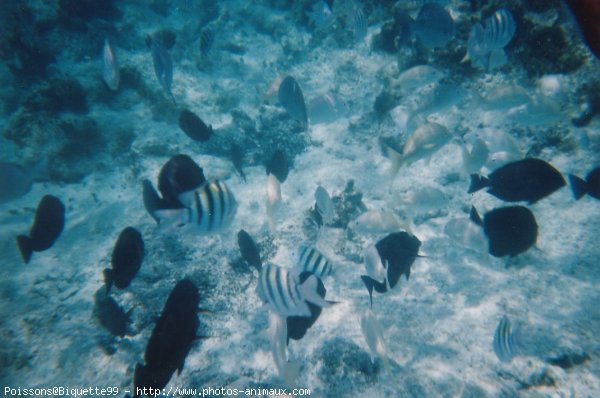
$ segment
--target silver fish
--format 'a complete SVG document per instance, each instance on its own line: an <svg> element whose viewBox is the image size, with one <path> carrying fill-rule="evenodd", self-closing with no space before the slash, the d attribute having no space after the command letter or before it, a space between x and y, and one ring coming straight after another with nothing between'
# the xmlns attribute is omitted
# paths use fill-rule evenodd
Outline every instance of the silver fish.
<svg viewBox="0 0 600 398"><path fill-rule="evenodd" d="M314 195L316 202L317 206L317 210L323 219L324 224L327 224L333 221L335 214L333 203L329 194L320 184L316 190Z"/></svg>
<svg viewBox="0 0 600 398"><path fill-rule="evenodd" d="M304 97L301 89L295 78L288 76L284 78L279 87L278 94L279 101L284 108L288 113L293 118L299 121L304 129L306 129L308 125L308 117Z"/></svg>
<svg viewBox="0 0 600 398"><path fill-rule="evenodd" d="M306 271L310 272L316 276L322 278L331 275L333 271L333 266L316 248L305 245L301 245L298 249L298 256L296 264L301 271Z"/></svg>
<svg viewBox="0 0 600 398"><path fill-rule="evenodd" d="M155 40L152 41L152 54L154 70L159 83L167 95L173 102L175 104L176 102L171 90L173 74L173 69L171 57L167 50Z"/></svg>
<svg viewBox="0 0 600 398"><path fill-rule="evenodd" d="M517 344L512 329L512 325L509 319L504 315L499 322L494 335L493 342L493 348L499 360L503 362L509 362L517 355Z"/></svg>
<svg viewBox="0 0 600 398"><path fill-rule="evenodd" d="M119 68L118 64L117 59L112 48L108 39L105 39L103 48L102 63L102 76L104 81L110 89L114 91L118 90L120 79Z"/></svg>
<svg viewBox="0 0 600 398"><path fill-rule="evenodd" d="M401 90L412 90L438 81L445 75L435 68L428 65L418 65L402 72L393 84L397 85Z"/></svg>

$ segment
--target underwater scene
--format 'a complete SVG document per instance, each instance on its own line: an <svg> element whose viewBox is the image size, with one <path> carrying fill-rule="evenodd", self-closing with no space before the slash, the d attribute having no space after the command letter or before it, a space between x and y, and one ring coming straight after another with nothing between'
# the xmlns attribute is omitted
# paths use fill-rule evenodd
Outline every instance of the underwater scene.
<svg viewBox="0 0 600 398"><path fill-rule="evenodd" d="M600 397L600 193L600 0L298 0L4 0L0 2L0 384L2 396L225 397Z"/></svg>

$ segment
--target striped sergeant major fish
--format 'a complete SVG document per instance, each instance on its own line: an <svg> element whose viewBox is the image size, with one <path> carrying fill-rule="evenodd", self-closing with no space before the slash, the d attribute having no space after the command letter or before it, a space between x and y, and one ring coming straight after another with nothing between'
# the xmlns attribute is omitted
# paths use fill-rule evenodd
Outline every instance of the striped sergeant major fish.
<svg viewBox="0 0 600 398"><path fill-rule="evenodd" d="M318 283L318 278L314 275L310 275L302 284L295 270L289 269L271 264L268 264L262 267L257 288L258 295L270 310L284 317L295 316L310 317L311 313L308 303L311 303L321 307L327 307L331 304L317 293Z"/></svg>
<svg viewBox="0 0 600 398"><path fill-rule="evenodd" d="M493 348L499 360L503 362L510 362L517 354L517 342L512 329L512 325L509 319L504 315L499 322L494 335L493 342Z"/></svg>
<svg viewBox="0 0 600 398"><path fill-rule="evenodd" d="M237 203L233 194L224 182L218 180L214 180L205 183L194 190L181 193L178 198L184 208L180 209L166 209L154 211L154 214L162 228L190 226L196 232L200 234L208 234L220 231L229 226L235 216L237 208Z"/></svg>
<svg viewBox="0 0 600 398"><path fill-rule="evenodd" d="M319 278L322 278L333 274L333 266L316 248L305 245L301 245L298 250L298 255L296 265L302 271L306 271L310 272Z"/></svg>

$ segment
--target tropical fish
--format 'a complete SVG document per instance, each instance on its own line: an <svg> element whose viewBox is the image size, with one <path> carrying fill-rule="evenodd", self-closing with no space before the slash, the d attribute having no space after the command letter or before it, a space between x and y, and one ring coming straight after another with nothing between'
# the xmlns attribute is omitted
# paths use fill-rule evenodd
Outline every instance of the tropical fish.
<svg viewBox="0 0 600 398"><path fill-rule="evenodd" d="M121 231L118 238L112 253L111 262L112 269L107 268L103 271L106 287L106 294L108 294L113 283L117 288L122 289L128 287L132 280L140 269L144 255L144 245L142 237L139 231L132 227L127 227Z"/></svg>
<svg viewBox="0 0 600 398"><path fill-rule="evenodd" d="M289 115L300 122L304 130L308 127L308 117L304 97L301 88L295 79L290 76L286 76L281 83L278 90L278 99L280 103Z"/></svg>
<svg viewBox="0 0 600 398"><path fill-rule="evenodd" d="M487 178L476 174L471 174L471 182L468 193L472 193L477 191L486 187L490 187L487 192L500 199L509 202L526 201L530 204L534 203L566 185L566 183L561 173L548 163L542 160L534 158L528 158L514 162L509 163L492 172Z"/></svg>
<svg viewBox="0 0 600 398"><path fill-rule="evenodd" d="M130 310L126 313L118 304L114 299L107 295L101 289L96 292L94 299L94 303L93 314L101 325L114 336L122 337L127 334L127 327L130 320L130 316L133 309Z"/></svg>
<svg viewBox="0 0 600 398"><path fill-rule="evenodd" d="M476 211L472 209L471 219L475 222L483 226L484 232L488 240L488 250L490 254L496 257L503 257L507 255L513 257L526 251L535 244L537 239L538 226L533 214L528 208L521 206L512 206L508 207L497 208L485 214L482 221Z"/></svg>
<svg viewBox="0 0 600 398"><path fill-rule="evenodd" d="M430 123L428 122L416 129L406 141L404 145L401 153L388 146L384 149L392 161L391 175L395 176L400 168L403 164L408 165L418 160L429 157L449 142L452 138L446 127L436 123Z"/></svg>
<svg viewBox="0 0 600 398"><path fill-rule="evenodd" d="M171 57L169 53L157 40L152 40L152 55L155 74L159 83L166 94L173 102L176 106L176 102L171 90L173 74L173 69Z"/></svg>
<svg viewBox="0 0 600 398"><path fill-rule="evenodd" d="M461 149L463 164L463 166L467 174L475 174L479 172L481 168L485 165L488 159L489 154L489 150L485 142L480 138L475 138L472 143L469 151L465 145L461 145Z"/></svg>
<svg viewBox="0 0 600 398"><path fill-rule="evenodd" d="M491 90L481 99L478 102L483 105L483 108L487 110L504 110L528 104L531 100L531 97L523 87L515 85L502 85Z"/></svg>
<svg viewBox="0 0 600 398"><path fill-rule="evenodd" d="M241 254L243 258L249 265L254 267L260 272L262 266L262 262L260 257L260 253L257 245L252 238L246 231L242 229L238 232L237 236L238 244Z"/></svg>
<svg viewBox="0 0 600 398"><path fill-rule="evenodd" d="M289 316L286 318L287 328L287 340L289 344L289 339L298 340L304 337L308 329L316 322L322 311L322 307L313 303L306 301L311 314L309 317L301 316ZM317 286L316 293L323 299L325 299L326 293L325 287L321 280L317 276ZM303 284L307 278L314 274L307 272L301 272L298 277L299 283ZM334 302L327 302L331 304Z"/></svg>
<svg viewBox="0 0 600 398"><path fill-rule="evenodd" d="M33 173L29 170L15 163L4 162L0 162L0 205L16 199L28 193L31 189L33 178Z"/></svg>
<svg viewBox="0 0 600 398"><path fill-rule="evenodd" d="M271 345L271 350L273 358L278 370L280 377L285 381L286 385L294 385L299 375L300 367L298 363L288 361L286 352L287 350L288 333L286 319L280 315L270 311L269 314L269 334Z"/></svg>
<svg viewBox="0 0 600 398"><path fill-rule="evenodd" d="M24 235L17 236L17 243L23 259L25 263L29 263L33 252L40 252L48 249L53 245L60 235L63 229L65 220L65 208L63 204L57 197L50 195L45 195L38 204L33 225L28 236Z"/></svg>
<svg viewBox="0 0 600 398"><path fill-rule="evenodd" d="M204 337L196 335L199 324L197 313L200 298L198 289L193 282L188 279L183 279L178 282L169 295L159 319L156 323L151 335L144 354L145 365L138 363L135 368L134 375L134 398L140 396L139 391L144 388L153 388L159 390L166 386L176 369L179 375L184 367L185 359L190 351L194 342L198 339Z"/></svg>
<svg viewBox="0 0 600 398"><path fill-rule="evenodd" d="M328 123L332 122L340 118L345 117L348 113L348 107L345 101L338 94L331 92L319 96L309 101L307 108L308 116L310 120L311 124Z"/></svg>
<svg viewBox="0 0 600 398"><path fill-rule="evenodd" d="M397 284L402 274L405 274L407 281L410 275L410 268L418 256L418 251L420 247L421 243L414 235L404 231L389 234L375 244L377 250L381 259L381 263L386 270L384 282L380 282L367 275L362 275L361 278L368 290L371 304L372 306L372 294L373 290L382 293L392 290Z"/></svg>
<svg viewBox="0 0 600 398"><path fill-rule="evenodd" d="M185 109L180 112L179 119L179 126L182 131L189 137L196 141L204 142L208 140L213 135L213 130L211 125L207 126L196 114L186 109Z"/></svg>
<svg viewBox="0 0 600 398"><path fill-rule="evenodd" d="M279 181L281 183L285 182L289 173L289 165L284 153L278 149L274 151L271 157L266 164L266 169L267 175L273 174Z"/></svg>
<svg viewBox="0 0 600 398"><path fill-rule="evenodd" d="M369 348L372 363L374 363L375 358L379 358L382 362L384 368L389 375L393 376L390 366L388 356L388 350L383 335L383 330L380 324L371 309L367 308L362 311L360 319L361 330Z"/></svg>
<svg viewBox="0 0 600 398"><path fill-rule="evenodd" d="M266 207L267 219L270 229L274 231L276 227L276 213L280 206L282 201L280 183L278 179L273 175L271 174L267 176L266 203Z"/></svg>
<svg viewBox="0 0 600 398"><path fill-rule="evenodd" d="M246 181L246 177L242 167L243 159L244 155L241 147L237 143L232 143L230 149L230 154L232 162L236 170L242 178L245 183Z"/></svg>
<svg viewBox="0 0 600 398"><path fill-rule="evenodd" d="M105 39L103 48L102 65L102 76L104 81L109 88L115 92L118 88L120 79L118 63L116 57L108 39Z"/></svg>
<svg viewBox="0 0 600 398"><path fill-rule="evenodd" d="M595 0L566 0L567 4L573 13L577 22L580 27L586 43L589 48L596 57L600 59L600 4Z"/></svg>
<svg viewBox="0 0 600 398"><path fill-rule="evenodd" d="M163 208L180 208L184 206L179 200L179 196L183 193L193 190L203 185L206 181L202 168L187 155L180 154L173 157L163 165L159 173L158 180L158 188L165 203Z"/></svg>
<svg viewBox="0 0 600 398"><path fill-rule="evenodd" d="M444 74L435 68L428 65L418 65L402 72L396 80L393 83L401 89L405 91L416 89L429 84L437 82L444 77Z"/></svg>
<svg viewBox="0 0 600 398"><path fill-rule="evenodd" d="M158 210L154 213L160 220L161 228L164 224L168 227L177 226L177 227L188 226L195 232L199 234L209 234L221 231L229 226L235 216L237 209L237 203L233 194L224 182L218 180L214 180L205 183L195 190L184 192L179 195L179 200L185 208L179 209L170 209Z"/></svg>
<svg viewBox="0 0 600 398"><path fill-rule="evenodd" d="M406 225L398 220L394 213L387 211L382 211L370 210L363 213L350 223L349 226L354 232L375 234L382 233L387 233L405 229L408 229Z"/></svg>
<svg viewBox="0 0 600 398"><path fill-rule="evenodd" d="M214 34L213 30L209 29L210 28L206 28L201 31L199 46L201 55L205 59L212 48L214 41L215 34Z"/></svg>
<svg viewBox="0 0 600 398"><path fill-rule="evenodd" d="M321 279L327 276L332 275L333 271L333 267L330 261L321 253L315 248L307 245L299 245L296 266L302 272L309 272Z"/></svg>
<svg viewBox="0 0 600 398"><path fill-rule="evenodd" d="M510 11L500 8L493 15L489 17L484 21L485 29L485 44L488 49L503 49L512 39L516 30L516 23Z"/></svg>
<svg viewBox="0 0 600 398"><path fill-rule="evenodd" d="M596 168L589 172L586 177L585 180L572 174L569 175L569 180L574 197L578 200L583 196L587 194L593 198L600 199L600 167L596 167Z"/></svg>
<svg viewBox="0 0 600 398"><path fill-rule="evenodd" d="M503 48L510 42L516 30L516 23L510 12L505 9L499 9L491 16L484 21L485 29L481 24L477 23L473 26L470 32L467 47L467 55L464 60L470 59L473 65L486 69L492 69L503 65L506 61L506 56Z"/></svg>
<svg viewBox="0 0 600 398"><path fill-rule="evenodd" d="M454 36L454 21L446 9L437 3L426 3L421 8L413 26L412 29L420 43L427 48L432 48L441 47L447 44Z"/></svg>
<svg viewBox="0 0 600 398"><path fill-rule="evenodd" d="M366 37L368 28L368 22L367 18L364 13L363 9L360 7L356 7L352 15L353 23L352 22L353 29L354 39L356 43L360 43Z"/></svg>
<svg viewBox="0 0 600 398"><path fill-rule="evenodd" d="M518 353L517 345L510 320L504 315L499 322L495 332L493 340L493 348L496 355L501 362L510 362Z"/></svg>
<svg viewBox="0 0 600 398"><path fill-rule="evenodd" d="M314 275L310 275L301 283L298 274L293 270L270 264L267 264L262 267L257 288L257 292L262 301L266 304L267 308L275 312L284 317L292 316L311 317L311 312L308 304L311 303L321 307L328 307L330 304L321 297L317 291L319 279Z"/></svg>
<svg viewBox="0 0 600 398"><path fill-rule="evenodd" d="M332 222L335 215L334 205L328 192L320 184L316 190L314 195L316 202L316 206L317 210L321 216L322 220L324 224L328 224Z"/></svg>

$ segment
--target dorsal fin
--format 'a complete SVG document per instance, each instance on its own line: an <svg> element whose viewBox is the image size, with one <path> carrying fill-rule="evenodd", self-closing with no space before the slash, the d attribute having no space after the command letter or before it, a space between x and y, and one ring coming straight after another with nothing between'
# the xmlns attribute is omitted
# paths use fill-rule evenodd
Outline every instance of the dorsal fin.
<svg viewBox="0 0 600 398"><path fill-rule="evenodd" d="M476 225L483 226L483 222L479 214L474 206L471 207L470 215L469 217L472 222L476 224Z"/></svg>

